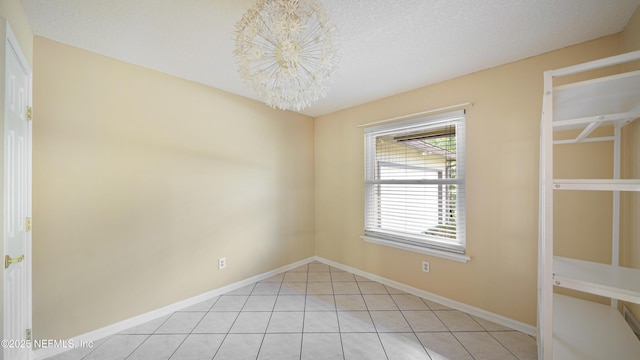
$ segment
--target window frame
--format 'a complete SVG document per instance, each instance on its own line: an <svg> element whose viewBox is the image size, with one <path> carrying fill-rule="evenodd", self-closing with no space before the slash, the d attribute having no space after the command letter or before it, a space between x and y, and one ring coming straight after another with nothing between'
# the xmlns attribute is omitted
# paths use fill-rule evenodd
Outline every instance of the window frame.
<svg viewBox="0 0 640 360"><path fill-rule="evenodd" d="M365 222L363 239L370 242L438 256L464 262L469 261L470 257L466 255L466 154L465 150L466 134L466 115L464 110L445 113L385 124L365 128L364 135L365 151ZM372 228L370 224L379 220L380 213L373 207L380 207L380 202L375 193L381 184L456 184L456 241L446 241L442 238L419 235ZM390 180L375 179L376 167L385 161L376 160L376 139L380 136L405 133L409 131L416 131L453 124L456 128L456 179ZM377 218L371 220L372 215ZM438 191L438 197L442 196Z"/></svg>

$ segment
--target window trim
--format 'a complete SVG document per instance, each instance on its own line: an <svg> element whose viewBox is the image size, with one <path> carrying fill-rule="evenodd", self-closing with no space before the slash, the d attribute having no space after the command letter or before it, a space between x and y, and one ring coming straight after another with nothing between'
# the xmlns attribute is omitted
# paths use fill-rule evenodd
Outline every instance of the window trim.
<svg viewBox="0 0 640 360"><path fill-rule="evenodd" d="M359 237L367 242L385 246L387 246L410 251L438 257L465 263L471 261L471 256L464 254L460 254L448 251L421 246L417 246L388 240L373 236L363 235Z"/></svg>
<svg viewBox="0 0 640 360"><path fill-rule="evenodd" d="M375 126L365 128L365 220L364 235L360 237L365 241L378 244L441 257L466 263L471 258L466 254L466 167L465 136L466 118L464 109L451 112L412 119ZM459 214L456 243L444 241L440 242L435 238L427 241L423 238L413 237L409 234L398 234L391 231L377 231L373 229L367 229L368 210L374 205L369 203L374 200L370 195L371 187L383 183L391 183L396 184L404 182L403 180L375 180L374 175L376 148L376 143L368 139L425 127L434 127L452 123L456 124L458 135L458 141L456 151L458 155L456 166L457 170L456 179L448 179L434 180L430 179L418 180L406 180L407 183L415 184L419 183L430 184L438 184L449 183L458 185L459 197L456 203Z"/></svg>

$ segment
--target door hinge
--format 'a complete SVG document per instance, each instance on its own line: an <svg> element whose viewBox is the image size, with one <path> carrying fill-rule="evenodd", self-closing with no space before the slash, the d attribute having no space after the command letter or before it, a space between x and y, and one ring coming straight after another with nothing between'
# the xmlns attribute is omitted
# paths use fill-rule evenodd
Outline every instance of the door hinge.
<svg viewBox="0 0 640 360"><path fill-rule="evenodd" d="M31 231L32 223L32 219L31 217L27 217L25 220L25 232L27 232Z"/></svg>
<svg viewBox="0 0 640 360"><path fill-rule="evenodd" d="M32 121L32 108L31 106L27 106L26 109L26 120L28 121Z"/></svg>
<svg viewBox="0 0 640 360"><path fill-rule="evenodd" d="M32 330L30 329L26 329L26 339L27 341L31 341L32 339Z"/></svg>

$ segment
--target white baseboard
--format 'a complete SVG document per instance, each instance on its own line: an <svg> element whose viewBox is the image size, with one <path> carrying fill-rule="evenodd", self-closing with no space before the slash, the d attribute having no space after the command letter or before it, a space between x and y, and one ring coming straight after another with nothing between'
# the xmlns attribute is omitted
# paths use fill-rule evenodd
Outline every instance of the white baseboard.
<svg viewBox="0 0 640 360"><path fill-rule="evenodd" d="M360 276L395 288L419 297L442 304L453 309L465 312L469 314L524 333L533 336L537 336L537 328L531 325L514 320L482 309L456 301L419 289L373 274L316 256L314 260Z"/></svg>
<svg viewBox="0 0 640 360"><path fill-rule="evenodd" d="M256 282L261 281L278 274L312 262L316 258L310 257L293 263L249 278L196 296L189 298L155 310L121 321L78 336L71 339L74 344L92 342L121 332L125 330L165 316L174 312L238 289ZM33 351L33 356L34 360L41 360L58 354L67 351L67 348L43 348Z"/></svg>
<svg viewBox="0 0 640 360"><path fill-rule="evenodd" d="M314 261L320 262L403 291L441 304L446 306L493 322L536 337L536 327L478 308L462 303L379 276L320 257L314 256L267 272L172 304L101 328L75 337L68 340L76 344L91 342L116 334L128 329L162 317L183 309L265 279ZM64 348L44 348L33 351L34 360L42 360L69 350Z"/></svg>

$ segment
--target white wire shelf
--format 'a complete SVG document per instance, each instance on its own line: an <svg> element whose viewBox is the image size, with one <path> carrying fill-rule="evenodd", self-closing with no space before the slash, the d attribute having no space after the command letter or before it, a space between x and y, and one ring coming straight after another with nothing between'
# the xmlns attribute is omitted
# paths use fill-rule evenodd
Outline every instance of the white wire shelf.
<svg viewBox="0 0 640 360"><path fill-rule="evenodd" d="M640 304L640 269L636 269L624 267L615 267L610 265L555 256L553 265L554 281L554 285L598 295Z"/></svg>

